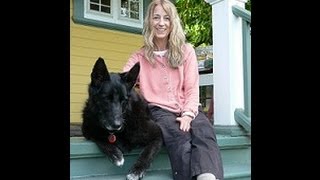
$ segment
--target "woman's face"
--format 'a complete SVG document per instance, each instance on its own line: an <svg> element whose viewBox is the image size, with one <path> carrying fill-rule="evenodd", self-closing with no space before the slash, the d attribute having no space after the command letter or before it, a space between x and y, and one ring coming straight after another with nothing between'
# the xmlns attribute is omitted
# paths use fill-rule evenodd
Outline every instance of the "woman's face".
<svg viewBox="0 0 320 180"><path fill-rule="evenodd" d="M152 23L153 29L155 33L155 38L159 40L163 39L167 39L169 35L171 27L170 29L171 22L170 21L170 16L166 13L161 5L157 5L154 10L154 12L152 16Z"/></svg>

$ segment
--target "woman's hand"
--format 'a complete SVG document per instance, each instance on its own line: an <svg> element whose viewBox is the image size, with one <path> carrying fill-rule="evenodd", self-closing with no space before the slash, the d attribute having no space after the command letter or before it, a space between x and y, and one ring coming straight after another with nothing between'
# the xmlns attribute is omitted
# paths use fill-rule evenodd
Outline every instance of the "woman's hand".
<svg viewBox="0 0 320 180"><path fill-rule="evenodd" d="M180 130L185 131L183 132L187 132L189 131L191 127L191 123L192 119L191 117L186 115L187 116L177 117L176 120L180 122Z"/></svg>

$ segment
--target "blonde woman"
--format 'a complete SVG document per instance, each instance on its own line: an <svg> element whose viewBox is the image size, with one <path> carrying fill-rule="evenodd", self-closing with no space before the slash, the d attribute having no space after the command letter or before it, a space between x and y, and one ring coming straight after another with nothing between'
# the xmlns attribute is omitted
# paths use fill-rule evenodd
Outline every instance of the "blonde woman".
<svg viewBox="0 0 320 180"><path fill-rule="evenodd" d="M163 134L164 144L168 152L171 164L173 177L174 180L189 180L193 179L200 180L223 180L223 169L220 152L213 126L199 107L199 79L197 59L193 47L187 43L180 20L175 5L168 0L154 0L149 4L144 23L143 35L144 37L144 46L132 55L123 69L124 72L128 71L135 63L140 62L140 71L138 83L141 93L148 102L153 119L161 128Z"/></svg>

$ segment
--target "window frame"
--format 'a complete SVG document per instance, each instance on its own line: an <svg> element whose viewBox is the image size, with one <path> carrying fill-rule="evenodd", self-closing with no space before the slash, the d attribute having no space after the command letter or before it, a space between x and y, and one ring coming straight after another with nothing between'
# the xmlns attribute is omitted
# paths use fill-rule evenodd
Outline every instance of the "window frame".
<svg viewBox="0 0 320 180"><path fill-rule="evenodd" d="M109 12L115 16L111 17L113 16L107 14L103 15L100 15L103 13L100 13L92 11L88 11L89 0L73 0L73 13L72 20L76 23L104 28L108 29L117 30L139 34L142 34L143 25L143 21L145 16L145 14L147 7L151 0L139 0L141 1L139 5L142 7L139 11L139 15L141 19L137 20L126 18L121 17L120 14L120 9L121 5L119 0L111 0L111 4L112 3L116 2L115 6L111 7L111 12ZM113 10L118 7L120 8L116 11ZM139 20L139 24L138 26L138 22Z"/></svg>

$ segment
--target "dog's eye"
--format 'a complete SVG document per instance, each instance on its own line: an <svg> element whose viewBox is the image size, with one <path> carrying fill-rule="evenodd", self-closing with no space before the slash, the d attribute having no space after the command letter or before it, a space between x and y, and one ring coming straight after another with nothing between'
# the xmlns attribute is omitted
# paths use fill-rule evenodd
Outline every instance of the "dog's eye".
<svg viewBox="0 0 320 180"><path fill-rule="evenodd" d="M112 101L114 98L115 97L111 94L109 94L106 98L110 101Z"/></svg>
<svg viewBox="0 0 320 180"><path fill-rule="evenodd" d="M126 101L128 101L128 97L126 96L120 96L119 99L121 102Z"/></svg>
<svg viewBox="0 0 320 180"><path fill-rule="evenodd" d="M128 103L128 98L127 97L125 98L121 101L121 105L124 106L126 106Z"/></svg>
<svg viewBox="0 0 320 180"><path fill-rule="evenodd" d="M125 99L121 101L122 104L126 104L128 101L129 100Z"/></svg>
<svg viewBox="0 0 320 180"><path fill-rule="evenodd" d="M103 100L105 102L112 102L114 98L113 95L101 95L101 100Z"/></svg>

